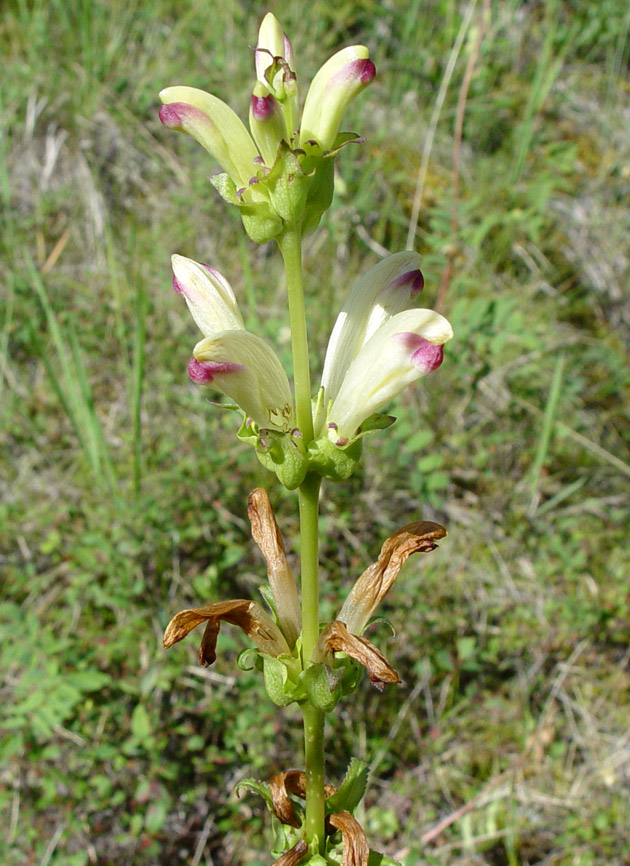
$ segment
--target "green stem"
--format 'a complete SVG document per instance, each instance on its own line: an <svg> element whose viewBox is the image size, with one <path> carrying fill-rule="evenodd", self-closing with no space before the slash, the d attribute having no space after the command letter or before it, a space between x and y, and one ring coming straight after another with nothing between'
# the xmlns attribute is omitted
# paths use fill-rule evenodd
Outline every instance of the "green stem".
<svg viewBox="0 0 630 866"><path fill-rule="evenodd" d="M301 232L300 227L289 229L277 240L284 262L286 275L289 315L291 332L297 423L307 445L313 438L313 425L311 403L311 391L308 346L302 272L301 243Z"/></svg>
<svg viewBox="0 0 630 866"><path fill-rule="evenodd" d="M302 272L301 231L299 227L287 230L278 241L285 266L291 335L297 423L306 445L314 439L313 427L309 359ZM304 664L308 665L319 637L318 530L318 508L321 477L309 472L298 491L300 526L301 588L302 598L302 651ZM322 851L325 839L324 748L324 713L305 701L302 707L304 723L306 785L306 815L305 826L306 840L310 845L317 837Z"/></svg>
<svg viewBox="0 0 630 866"><path fill-rule="evenodd" d="M299 502L301 550L302 634L302 648L304 664L308 665L319 636L318 532L318 504L321 479L318 475L308 474L298 492ZM302 707L304 722L306 785L306 841L310 843L316 836L322 845L324 840L324 713L305 701Z"/></svg>

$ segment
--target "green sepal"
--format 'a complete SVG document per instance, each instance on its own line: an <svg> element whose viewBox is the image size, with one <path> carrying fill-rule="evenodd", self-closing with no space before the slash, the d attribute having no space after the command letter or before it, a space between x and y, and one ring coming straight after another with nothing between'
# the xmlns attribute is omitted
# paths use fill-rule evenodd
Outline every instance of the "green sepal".
<svg viewBox="0 0 630 866"><path fill-rule="evenodd" d="M209 177L210 181L221 197L227 202L234 205L239 206L240 204L237 194L237 189L234 182L227 173L220 173Z"/></svg>
<svg viewBox="0 0 630 866"><path fill-rule="evenodd" d="M308 444L309 462L309 469L328 479L334 481L345 481L353 474L361 457L362 447L362 439L366 436L380 430L386 429L394 423L396 419L392 416L375 413L364 420L356 434L348 443L342 446L337 446L325 434ZM321 390L318 396L313 402L315 419L321 420L324 410L324 398Z"/></svg>
<svg viewBox="0 0 630 866"><path fill-rule="evenodd" d="M342 695L345 696L355 691L361 682L365 671L363 667L348 656L344 661L345 669L341 681ZM341 660L337 658L338 663Z"/></svg>
<svg viewBox="0 0 630 866"><path fill-rule="evenodd" d="M211 183L224 200L239 208L242 221L248 235L256 243L265 243L280 234L283 229L283 221L268 202L264 200L254 201L245 201L239 197L235 182L225 173L220 173L210 178Z"/></svg>
<svg viewBox="0 0 630 866"><path fill-rule="evenodd" d="M365 142L365 138L356 133L348 132L339 132L336 138L333 147L324 154L327 158L334 156L345 146L352 143L360 144Z"/></svg>
<svg viewBox="0 0 630 866"><path fill-rule="evenodd" d="M309 468L309 463L307 457L301 453L299 440L291 435L270 430L260 430L255 423L245 417L237 435L239 440L252 446L255 450L259 460L266 469L275 473L282 484L290 490L296 489L303 481Z"/></svg>
<svg viewBox="0 0 630 866"><path fill-rule="evenodd" d="M330 712L334 709L342 695L341 680L344 672L332 670L322 663L314 663L299 675L299 681L304 688L310 702L318 709L326 713Z"/></svg>
<svg viewBox="0 0 630 866"><path fill-rule="evenodd" d="M267 806L273 812L273 803L268 784L251 778L242 779L234 788L236 795L240 795L241 790L256 793L264 799Z"/></svg>
<svg viewBox="0 0 630 866"><path fill-rule="evenodd" d="M240 653L237 659L237 665L242 671L249 672L255 669L262 671L263 669L262 654L260 650L255 648L249 647ZM250 659L254 659L253 663L250 663Z"/></svg>
<svg viewBox="0 0 630 866"><path fill-rule="evenodd" d="M278 624L277 610L275 600L271 588L268 584L264 584L258 587L259 592L270 611L273 619Z"/></svg>
<svg viewBox="0 0 630 866"><path fill-rule="evenodd" d="M264 438L265 446L261 448L259 443L256 452L259 460L265 468L275 473L281 483L289 490L297 489L302 483L309 469L309 461L299 450L294 439L287 434L280 433L273 431L264 431Z"/></svg>
<svg viewBox="0 0 630 866"><path fill-rule="evenodd" d="M360 426L359 430L355 437L349 441L348 447L359 439L378 431L386 429L393 425L397 419L393 416L378 413L374 413L364 420Z"/></svg>
<svg viewBox="0 0 630 866"><path fill-rule="evenodd" d="M273 702L278 706L284 707L295 701L305 700L306 695L305 690L295 679L295 668L297 660L289 656L273 657L262 653L263 667L263 676L266 691ZM293 678L290 670L294 667Z"/></svg>
<svg viewBox="0 0 630 866"><path fill-rule="evenodd" d="M392 859L389 857L379 852L370 849L367 866L402 866L401 862Z"/></svg>
<svg viewBox="0 0 630 866"><path fill-rule="evenodd" d="M283 224L281 220L273 214L270 207L263 203L269 210L267 214L254 209L258 207L258 203L250 206L241 206L241 219L246 232L250 238L254 243L261 244L265 243L281 234L283 228Z"/></svg>
<svg viewBox="0 0 630 866"><path fill-rule="evenodd" d="M308 447L310 468L323 477L336 482L347 480L354 472L361 456L362 445L358 437L353 441L352 445L341 449L334 444L325 436L310 443Z"/></svg>
<svg viewBox="0 0 630 866"><path fill-rule="evenodd" d="M263 673L265 688L272 701L278 706L285 706L292 702L293 699L291 695L287 695L285 689L288 679L288 672L286 666L276 658L269 656L265 656L263 660Z"/></svg>
<svg viewBox="0 0 630 866"><path fill-rule="evenodd" d="M353 813L365 794L369 773L369 766L353 756L349 765L344 778L337 792L326 799L326 812L330 814L345 810Z"/></svg>
<svg viewBox="0 0 630 866"><path fill-rule="evenodd" d="M271 203L276 212L285 223L285 227L292 227L302 219L305 207L314 178L303 170L298 154L291 149L287 142L282 140L278 148L278 153L273 166L267 175L260 178L260 185L268 191Z"/></svg>
<svg viewBox="0 0 630 866"><path fill-rule="evenodd" d="M304 236L311 233L317 228L323 214L331 205L334 193L334 160L330 158L323 158L319 157L317 162L305 205L302 226L302 231ZM305 161L304 166L308 165Z"/></svg>
<svg viewBox="0 0 630 866"><path fill-rule="evenodd" d="M280 822L272 811L272 829L274 837L272 845L271 854L274 858L278 858L286 851L292 848L302 837L302 831ZM301 865L308 861L301 861Z"/></svg>

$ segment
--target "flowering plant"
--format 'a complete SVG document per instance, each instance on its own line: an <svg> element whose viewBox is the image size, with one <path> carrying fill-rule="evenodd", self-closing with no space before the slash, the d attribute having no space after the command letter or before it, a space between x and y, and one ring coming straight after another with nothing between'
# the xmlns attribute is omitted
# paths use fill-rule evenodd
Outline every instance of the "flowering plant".
<svg viewBox="0 0 630 866"><path fill-rule="evenodd" d="M395 419L380 412L408 385L439 367L453 329L442 315L417 305L424 283L418 254L406 251L388 256L360 277L348 295L330 336L319 390L312 396L302 273L301 238L316 227L332 199L334 156L347 142L363 140L353 133L338 132L347 105L374 78L375 68L364 45L339 50L318 71L308 89L300 122L296 65L291 44L271 12L261 23L255 55L256 81L250 98L249 131L229 106L211 94L181 85L162 90L160 117L165 126L188 133L201 143L224 171L211 180L223 199L238 207L246 231L254 242L276 241L285 265L293 360L294 390L272 346L246 328L230 283L213 268L175 254L172 259L174 290L183 297L203 337L194 347L187 371L192 381L229 397L243 416L238 436L253 447L259 459L288 489L297 489L300 518L300 578L297 582L286 558L283 538L266 492L259 487L249 495L248 512L253 536L267 563L268 585L262 592L266 607L248 598L213 602L177 613L166 628L163 646L170 647L204 624L199 655L201 665L213 664L221 623L237 625L255 645L243 652L240 663L260 669L268 696L280 707L296 701L304 715L305 769L278 772L266 783L248 779L240 785L263 795L276 825L275 866L298 864L364 866L394 862L370 850L365 834L353 814L365 791L368 769L354 758L338 788L326 784L324 774L324 720L342 697L358 689L363 668L377 689L400 681L394 667L362 633L411 554L432 551L447 531L437 523L413 521L385 540L378 558L357 580L333 622L320 622L318 571L318 504L322 480L343 481L356 470L364 436L389 427Z"/></svg>

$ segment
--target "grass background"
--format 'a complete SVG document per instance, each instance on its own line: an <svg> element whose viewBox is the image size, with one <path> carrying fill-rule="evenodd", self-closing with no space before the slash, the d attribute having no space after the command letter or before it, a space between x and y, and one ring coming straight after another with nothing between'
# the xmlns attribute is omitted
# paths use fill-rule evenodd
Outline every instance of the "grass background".
<svg viewBox="0 0 630 866"><path fill-rule="evenodd" d="M373 840L407 866L552 866L630 864L629 445L630 13L624 0L468 1L314 0L310 5L198 0L7 0L1 10L0 145L1 252L0 385L0 561L3 582L0 609L0 861L8 866L263 864L269 824L259 801L232 794L237 780L295 766L301 734L295 709L277 710L261 692L255 675L237 671L241 634L224 628L217 665L206 671L195 665L194 640L164 654L159 637L172 612L195 603L254 594L263 574L244 519L247 492L271 479L235 441L235 418L209 407L184 374L196 329L169 286L172 251L212 263L231 279L246 314L289 361L282 273L273 246L254 247L206 181L214 166L194 142L160 128L156 91L177 82L206 88L246 113L258 23L267 7L275 10L294 43L303 87L326 56L347 43L365 42L377 64L378 79L351 109L343 127L364 133L368 143L341 153L336 202L305 250L313 355L320 362L336 311L356 274L408 240L423 254L427 306L439 296L456 333L440 370L397 401L394 432L369 440L361 470L347 486L328 486L323 504L323 605L329 616L391 529L420 515L447 523L450 536L431 557L413 559L383 608L397 631L374 636L406 683L379 696L366 683L329 724L329 777L338 782L351 751L374 765L365 824ZM476 48L480 50L466 96L454 221L453 176L458 102ZM273 488L278 517L289 540L296 530L295 497Z"/></svg>

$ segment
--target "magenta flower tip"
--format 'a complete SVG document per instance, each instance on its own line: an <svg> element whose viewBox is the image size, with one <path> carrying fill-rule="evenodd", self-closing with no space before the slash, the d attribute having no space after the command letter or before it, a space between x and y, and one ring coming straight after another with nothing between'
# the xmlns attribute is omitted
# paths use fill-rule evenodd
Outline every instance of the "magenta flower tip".
<svg viewBox="0 0 630 866"><path fill-rule="evenodd" d="M184 288L181 282L173 275L172 285L174 290L177 294L184 295L185 293Z"/></svg>
<svg viewBox="0 0 630 866"><path fill-rule="evenodd" d="M413 364L419 369L429 372L436 370L443 362L443 345L435 345L421 338L422 342L414 352L411 359Z"/></svg>
<svg viewBox="0 0 630 866"><path fill-rule="evenodd" d="M159 120L167 127L173 129L179 129L182 125L182 119L180 109L183 103L173 103L162 105L159 110Z"/></svg>
<svg viewBox="0 0 630 866"><path fill-rule="evenodd" d="M389 288L391 290L409 288L412 295L416 295L421 292L424 286L424 278L422 272L418 269L417 269L403 273L390 283Z"/></svg>
<svg viewBox="0 0 630 866"><path fill-rule="evenodd" d="M359 72L359 78L362 84L368 84L372 82L376 75L376 68L373 62L369 59L356 62L362 65Z"/></svg>
<svg viewBox="0 0 630 866"><path fill-rule="evenodd" d="M256 121L263 122L270 120L276 114L279 107L277 102L272 95L262 96L251 95L250 104L252 115Z"/></svg>
<svg viewBox="0 0 630 866"><path fill-rule="evenodd" d="M422 337L412 332L404 332L396 335L395 339L411 352L411 363L417 368L425 373L432 372L440 366L443 360L443 346L434 344Z"/></svg>
<svg viewBox="0 0 630 866"><path fill-rule="evenodd" d="M231 362L207 362L199 361L192 357L188 364L188 374L191 380L197 384L207 385L213 382L214 378L218 375L223 375L236 372L243 369L242 365Z"/></svg>
<svg viewBox="0 0 630 866"><path fill-rule="evenodd" d="M191 380L197 384L208 384L212 382L214 377L210 367L213 365L198 361L194 358L191 358L188 364L188 374Z"/></svg>

